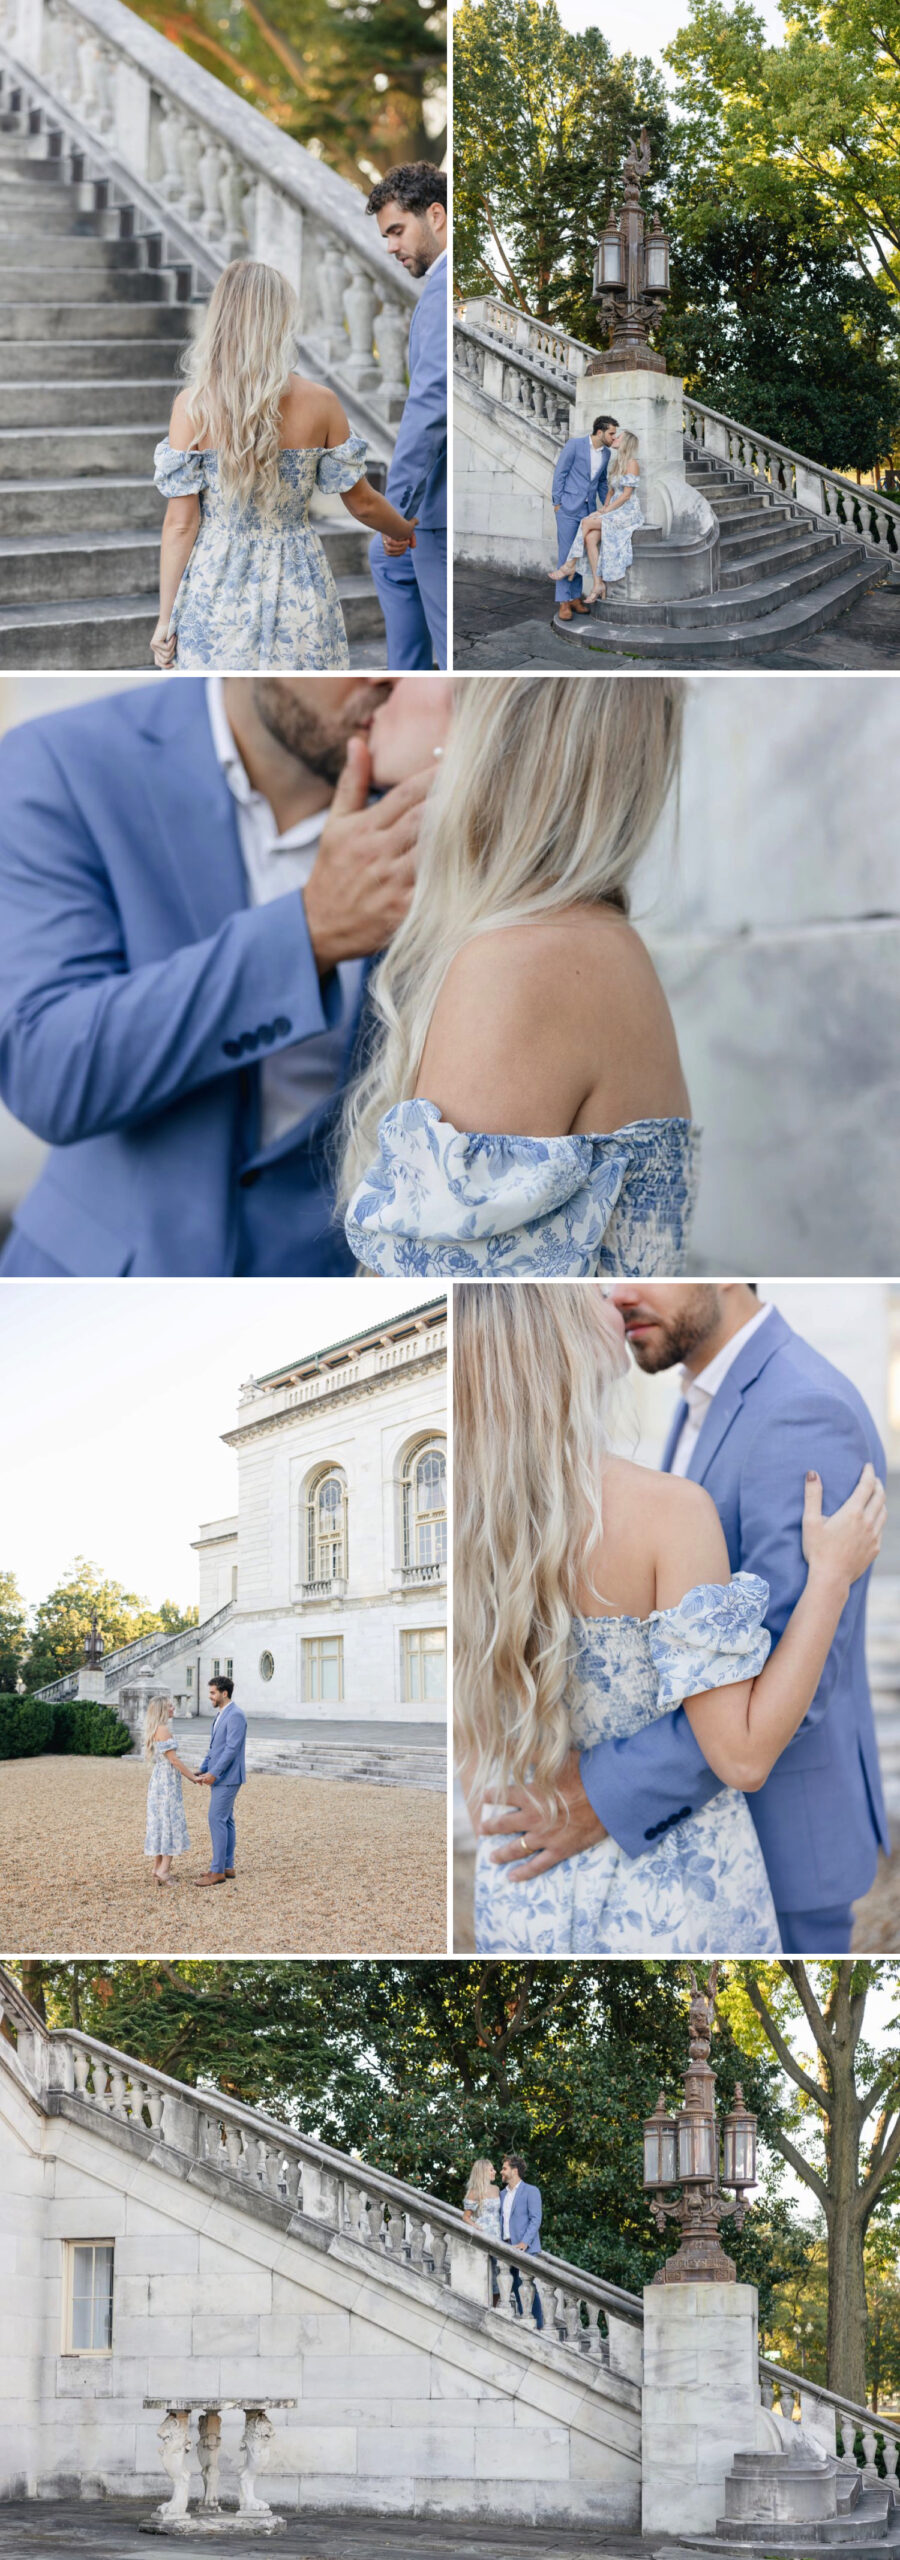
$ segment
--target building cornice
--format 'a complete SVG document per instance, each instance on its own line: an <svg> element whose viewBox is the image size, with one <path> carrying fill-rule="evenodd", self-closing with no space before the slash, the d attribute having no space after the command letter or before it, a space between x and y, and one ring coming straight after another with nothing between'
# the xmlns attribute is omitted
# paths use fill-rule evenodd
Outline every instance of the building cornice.
<svg viewBox="0 0 900 2560"><path fill-rule="evenodd" d="M350 1379L328 1373L287 1390L283 1401L273 1410L259 1412L253 1419L248 1418L220 1436L225 1446L238 1449L294 1425L299 1418L326 1410L330 1414L341 1407L372 1399L397 1380L409 1375L419 1379L446 1371L447 1347L445 1338L411 1354L407 1345L387 1367Z"/></svg>

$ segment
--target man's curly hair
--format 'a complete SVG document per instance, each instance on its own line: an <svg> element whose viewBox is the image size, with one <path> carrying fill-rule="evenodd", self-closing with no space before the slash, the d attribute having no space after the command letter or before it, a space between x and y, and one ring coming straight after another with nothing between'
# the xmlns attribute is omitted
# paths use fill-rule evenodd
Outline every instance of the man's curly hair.
<svg viewBox="0 0 900 2560"><path fill-rule="evenodd" d="M366 211L373 216L393 202L408 211L423 214L432 204L439 203L446 207L447 187L446 172L424 160L396 166L388 171L372 190L367 200Z"/></svg>

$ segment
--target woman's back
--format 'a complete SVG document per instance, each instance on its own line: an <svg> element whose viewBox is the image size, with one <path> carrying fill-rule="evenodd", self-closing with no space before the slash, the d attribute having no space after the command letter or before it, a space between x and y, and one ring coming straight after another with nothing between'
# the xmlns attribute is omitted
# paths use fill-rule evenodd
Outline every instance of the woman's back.
<svg viewBox="0 0 900 2560"><path fill-rule="evenodd" d="M601 1492L602 1538L590 1561L577 1596L578 1611L585 1618L626 1617L645 1621L656 1608L671 1608L698 1584L729 1581L730 1567L720 1520L708 1492L690 1480L661 1473L617 1456L609 1456L603 1462Z"/></svg>
<svg viewBox="0 0 900 2560"><path fill-rule="evenodd" d="M291 373L279 403L279 443L283 451L322 451L341 441L342 411L336 397L326 387ZM210 432L196 436L189 412L187 391L179 391L174 402L168 440L174 450L212 451L216 448Z"/></svg>

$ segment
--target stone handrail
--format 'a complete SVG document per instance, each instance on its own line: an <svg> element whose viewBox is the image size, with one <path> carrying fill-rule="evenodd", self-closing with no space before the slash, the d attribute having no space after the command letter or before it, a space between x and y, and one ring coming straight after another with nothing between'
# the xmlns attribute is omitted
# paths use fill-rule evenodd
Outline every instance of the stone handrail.
<svg viewBox="0 0 900 2560"><path fill-rule="evenodd" d="M453 365L456 372L523 417L561 446L569 432L569 414L574 395L574 385L567 389L565 379L548 374L515 348L506 349L500 341L483 335L466 322L455 321L453 332Z"/></svg>
<svg viewBox="0 0 900 2560"><path fill-rule="evenodd" d="M762 2405L771 2410L777 2402L782 2415L789 2420L809 2421L813 2433L831 2438L839 2432L845 2458L853 2458L857 2435L862 2440L865 2471L876 2480L876 2450L879 2437L883 2442L885 2467L889 2479L897 2477L897 2455L900 2448L900 2419L882 2415L831 2391L805 2377L794 2374L769 2358L759 2357ZM895 2457L893 2472L887 2458L889 2445L893 2448Z"/></svg>
<svg viewBox="0 0 900 2560"><path fill-rule="evenodd" d="M900 505L883 498L880 493L815 463L768 436L764 436L684 394L685 433L708 455L736 465L778 495L788 496L824 522L886 558L900 557Z"/></svg>
<svg viewBox="0 0 900 2560"><path fill-rule="evenodd" d="M456 317L464 327L469 327L528 358L543 372L569 386L570 392L598 352L555 325L535 318L496 296L461 299L456 306Z"/></svg>
<svg viewBox="0 0 900 2560"><path fill-rule="evenodd" d="M167 1636L160 1630L156 1635L150 1633L103 1657L101 1668L115 1690L120 1684L118 1675L125 1666L136 1668L140 1661L152 1653L157 1661L169 1658L184 1648L186 1642L201 1644L231 1616L233 1604L227 1603L201 1624L189 1624ZM57 1702L68 1700L76 1695L80 1673L75 1669L58 1680L32 1693L44 1701Z"/></svg>
<svg viewBox="0 0 900 2560"><path fill-rule="evenodd" d="M300 301L302 339L323 370L375 412L387 448L406 390L405 355L408 321L418 288L386 251L360 192L124 6L122 0L0 0L0 31L14 63L41 84L47 103L89 138L124 185L134 184L208 284L232 257L250 255L276 265L293 283Z"/></svg>

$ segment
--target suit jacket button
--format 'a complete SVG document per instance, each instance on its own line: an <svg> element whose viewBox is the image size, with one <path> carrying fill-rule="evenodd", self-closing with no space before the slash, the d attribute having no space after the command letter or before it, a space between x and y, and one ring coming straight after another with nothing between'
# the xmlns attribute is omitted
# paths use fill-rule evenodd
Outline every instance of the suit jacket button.
<svg viewBox="0 0 900 2560"><path fill-rule="evenodd" d="M267 1023L259 1026L256 1036L257 1040L264 1045L271 1045L275 1037L275 1029L273 1023Z"/></svg>
<svg viewBox="0 0 900 2560"><path fill-rule="evenodd" d="M224 1041L222 1045L224 1054L230 1058L238 1058L242 1053L243 1044L241 1040L232 1038Z"/></svg>
<svg viewBox="0 0 900 2560"><path fill-rule="evenodd" d="M277 1016L274 1021L272 1028L274 1037L286 1038L292 1028L291 1020L283 1016Z"/></svg>
<svg viewBox="0 0 900 2560"><path fill-rule="evenodd" d="M243 1188L248 1188L253 1187L260 1178L259 1169L250 1169L239 1176L239 1186Z"/></svg>

